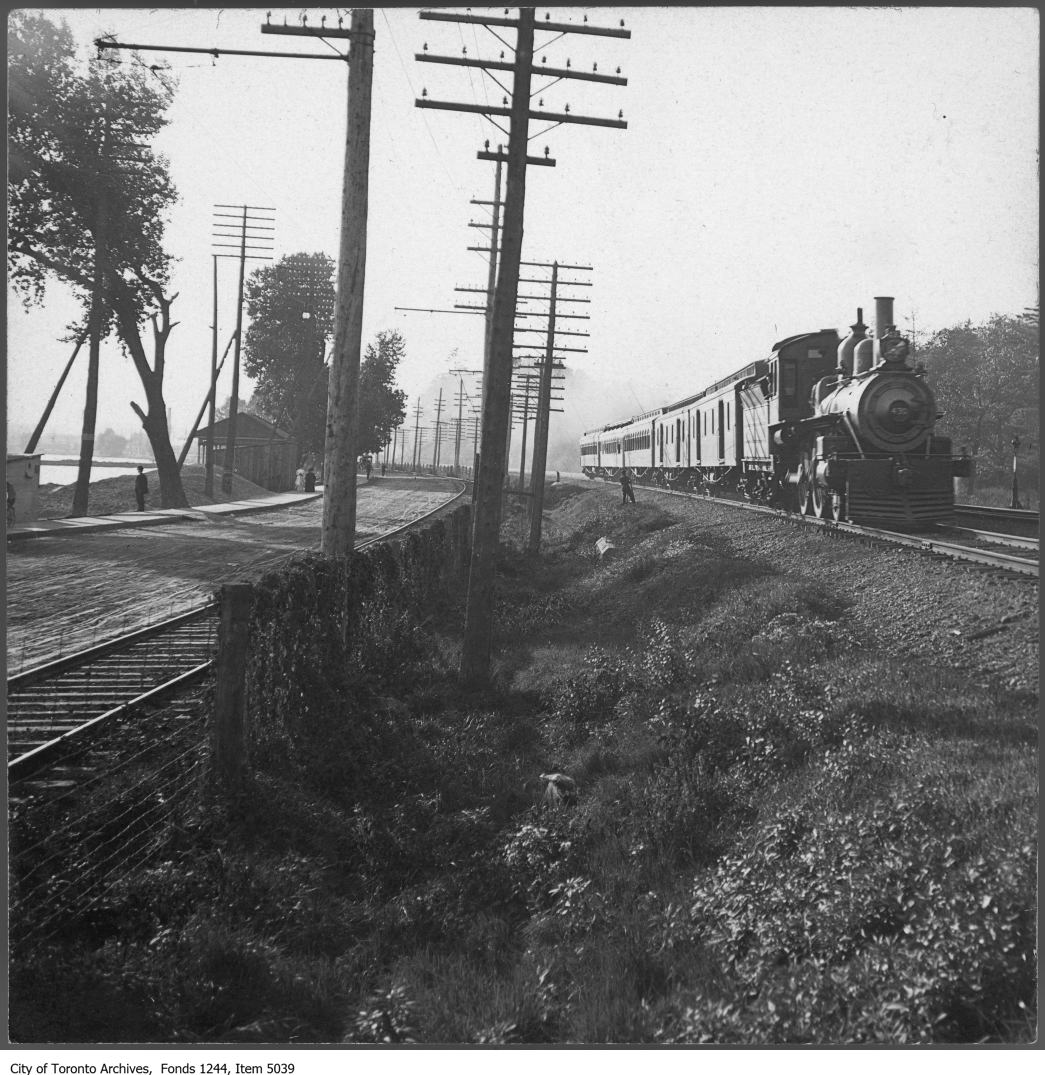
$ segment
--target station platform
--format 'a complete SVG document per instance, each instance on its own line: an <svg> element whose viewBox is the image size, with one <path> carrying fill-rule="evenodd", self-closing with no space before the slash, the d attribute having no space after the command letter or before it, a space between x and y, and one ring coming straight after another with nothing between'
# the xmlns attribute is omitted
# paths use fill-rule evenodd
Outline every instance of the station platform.
<svg viewBox="0 0 1045 1075"><path fill-rule="evenodd" d="M76 518L44 519L15 524L7 528L7 541L14 542L35 538L79 535L110 529L136 528L168 524L173 522L240 515L270 510L310 502L321 498L323 494L322 490L312 493L286 492L245 500L190 507L125 512L101 516L88 516Z"/></svg>

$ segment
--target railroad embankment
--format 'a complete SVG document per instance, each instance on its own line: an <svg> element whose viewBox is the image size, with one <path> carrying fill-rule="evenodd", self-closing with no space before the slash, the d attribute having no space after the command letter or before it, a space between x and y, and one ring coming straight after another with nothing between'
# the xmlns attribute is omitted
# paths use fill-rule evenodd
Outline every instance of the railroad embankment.
<svg viewBox="0 0 1045 1075"><path fill-rule="evenodd" d="M274 722L244 792L237 799L203 798L181 819L162 851L106 898L92 917L14 953L11 1020L15 1041L562 1043L1028 1042L1036 1036L1037 585L800 530L778 520L641 490L626 508L616 488L588 484L550 488L542 556L522 554L522 499L509 498L500 567L494 681L486 691L464 691L455 675L463 608L459 591L402 603L348 632L357 662L335 677L313 666L308 679L310 726Z"/></svg>

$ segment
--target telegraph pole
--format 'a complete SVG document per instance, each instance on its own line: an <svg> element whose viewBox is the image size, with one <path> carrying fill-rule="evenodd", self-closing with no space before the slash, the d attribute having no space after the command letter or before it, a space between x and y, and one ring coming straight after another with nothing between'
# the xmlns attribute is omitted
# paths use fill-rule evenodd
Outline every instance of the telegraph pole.
<svg viewBox="0 0 1045 1075"><path fill-rule="evenodd" d="M419 439L420 431L419 422L422 411L420 397L418 397L415 407L415 420L414 443L412 462L412 470L416 472L419 462Z"/></svg>
<svg viewBox="0 0 1045 1075"><path fill-rule="evenodd" d="M217 359L218 343L218 262L217 255L212 254L213 282L212 347L210 391L208 395L209 403L209 425L207 433L205 483L205 495L213 499L213 482L214 474L213 453L214 429L216 414L216 384L218 373Z"/></svg>
<svg viewBox="0 0 1045 1075"><path fill-rule="evenodd" d="M553 261L545 354L541 370L534 437L533 460L531 471L531 512L528 551L534 555L539 551L542 527L545 478L550 417L552 382L557 353L556 340L556 316L581 317L585 315L558 315L557 306L558 301L585 302L590 300L572 298L561 300L558 293L560 264ZM588 269L581 266L570 266L574 269Z"/></svg>
<svg viewBox="0 0 1045 1075"><path fill-rule="evenodd" d="M531 76L584 80L624 85L627 81L618 77L534 65L535 9L520 8L517 18L421 11L421 19L516 28L515 55L511 62L432 56L426 52L416 59L512 73L511 104L505 97L500 106L431 101L424 90L416 106L469 112L509 118L506 185L502 239L491 322L490 359L484 389L479 466L474 485L474 525L460 674L464 680L485 680L489 677L493 628L494 590L510 410L513 341L523 230L529 120L534 119L555 123L584 123L626 129L624 119L610 120L531 110ZM578 33L628 38L631 32L548 20L540 25L540 30L558 34Z"/></svg>
<svg viewBox="0 0 1045 1075"><path fill-rule="evenodd" d="M519 477L519 487L521 491L524 487L529 413L532 375L524 373L525 387L524 402L522 420L522 434Z"/></svg>
<svg viewBox="0 0 1045 1075"><path fill-rule="evenodd" d="M217 248L231 248L238 244L240 252L236 255L215 254L215 266L217 257L237 257L239 262L238 293L231 393L228 419L228 428L223 455L222 491L227 496L231 495L235 466L243 308L246 260L272 260L274 237L269 233L274 232L274 219L270 214L276 210L267 207L241 206L219 203L215 205L214 239L235 239L238 230L239 244L215 242ZM239 224L224 223L224 218L238 217ZM223 209L238 209L238 213L227 213L216 211ZM247 254L247 249L264 251L260 254Z"/></svg>
<svg viewBox="0 0 1045 1075"><path fill-rule="evenodd" d="M358 399L368 212L368 187L374 35L373 9L353 9L349 31L321 27L265 27L262 31L321 37L337 36L350 38L345 158L334 340L330 371L325 449L325 483L322 550L328 556L348 557L354 546L356 522L356 482L358 427Z"/></svg>
<svg viewBox="0 0 1045 1075"><path fill-rule="evenodd" d="M373 9L353 9L350 29L344 29L340 17L336 28L325 26L325 15L319 27L308 27L305 14L299 26L261 26L261 33L351 40L351 54L285 52L130 44L96 38L96 47L229 55L293 58L347 62L349 67L345 162L339 258L338 291L328 407L322 550L329 555L345 556L353 549L355 528L358 377L366 246L370 113L374 38Z"/></svg>
<svg viewBox="0 0 1045 1075"><path fill-rule="evenodd" d="M437 405L435 425L434 430L433 467L433 473L438 465L439 459L441 432L441 415L443 403L443 390L440 386Z"/></svg>

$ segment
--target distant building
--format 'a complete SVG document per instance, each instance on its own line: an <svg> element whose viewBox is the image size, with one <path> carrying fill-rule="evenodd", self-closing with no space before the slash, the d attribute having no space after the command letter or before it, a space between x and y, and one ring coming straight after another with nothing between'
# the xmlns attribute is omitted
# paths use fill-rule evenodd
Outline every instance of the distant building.
<svg viewBox="0 0 1045 1075"><path fill-rule="evenodd" d="M16 523L37 520L39 513L40 453L36 454L7 454L7 482L13 489L15 496L14 514Z"/></svg>
<svg viewBox="0 0 1045 1075"><path fill-rule="evenodd" d="M237 414L234 473L273 492L292 491L298 460L297 442L288 433L254 414L242 412ZM229 421L226 417L213 425L214 468L219 475L224 468ZM197 462L206 466L207 442L211 427L200 428L194 437L197 443Z"/></svg>

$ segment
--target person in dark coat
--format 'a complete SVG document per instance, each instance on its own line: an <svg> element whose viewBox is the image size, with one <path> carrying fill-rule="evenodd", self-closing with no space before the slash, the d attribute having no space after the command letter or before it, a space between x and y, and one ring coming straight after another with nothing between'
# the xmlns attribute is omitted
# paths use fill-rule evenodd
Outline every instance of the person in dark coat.
<svg viewBox="0 0 1045 1075"><path fill-rule="evenodd" d="M316 474L311 464L305 474L305 483L304 487L306 492L315 492L316 488Z"/></svg>
<svg viewBox="0 0 1045 1075"><path fill-rule="evenodd" d="M134 489L137 506L137 510L140 512L145 510L145 498L148 491L148 483L145 475L143 465L137 467L138 473L135 479Z"/></svg>
<svg viewBox="0 0 1045 1075"><path fill-rule="evenodd" d="M629 501L634 504L636 502L631 480L625 468L621 471L622 506L626 505Z"/></svg>

